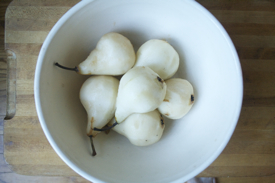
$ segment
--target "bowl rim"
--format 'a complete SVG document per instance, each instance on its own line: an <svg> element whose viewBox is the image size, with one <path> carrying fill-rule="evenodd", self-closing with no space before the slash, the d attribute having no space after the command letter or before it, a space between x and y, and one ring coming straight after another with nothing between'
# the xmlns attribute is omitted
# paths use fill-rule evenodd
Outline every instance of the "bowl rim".
<svg viewBox="0 0 275 183"><path fill-rule="evenodd" d="M45 40L42 46L38 56L35 72L34 83L34 96L36 109L41 126L46 137L53 148L60 158L72 169L77 173L88 180L102 183L105 182L89 174L73 163L62 151L57 145L52 136L46 124L43 113L41 108L40 91L39 85L40 81L42 65L44 57L48 49L48 47L56 33L64 24L66 21L86 5L91 3L96 0L82 0L65 13L57 22L50 31ZM233 56L238 76L238 89L237 103L235 108L235 112L234 119L227 134L226 133L225 139L214 153L203 163L188 174L185 175L180 178L171 182L173 183L186 181L194 177L200 173L210 165L221 153L224 149L228 143L234 131L238 121L241 111L242 104L243 98L243 79L241 66L239 58L233 43L227 32L221 24L209 11L196 1L192 0L185 1L190 4L212 21L212 22L218 29L221 33L225 39L230 49Z"/></svg>

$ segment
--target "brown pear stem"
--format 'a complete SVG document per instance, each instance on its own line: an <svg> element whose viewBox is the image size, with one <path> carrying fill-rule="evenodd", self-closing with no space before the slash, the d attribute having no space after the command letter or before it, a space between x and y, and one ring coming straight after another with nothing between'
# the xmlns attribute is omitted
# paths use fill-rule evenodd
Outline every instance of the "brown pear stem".
<svg viewBox="0 0 275 183"><path fill-rule="evenodd" d="M111 129L117 125L118 125L117 120L112 126L104 128L99 129L97 128L92 129L95 131L106 131Z"/></svg>
<svg viewBox="0 0 275 183"><path fill-rule="evenodd" d="M93 141L93 136L91 135L90 137L89 135L92 149L92 156L96 156L97 153L96 152Z"/></svg>
<svg viewBox="0 0 275 183"><path fill-rule="evenodd" d="M77 72L79 71L77 67L71 68L63 66L56 62L56 63L53 64L60 68L67 70L69 70Z"/></svg>

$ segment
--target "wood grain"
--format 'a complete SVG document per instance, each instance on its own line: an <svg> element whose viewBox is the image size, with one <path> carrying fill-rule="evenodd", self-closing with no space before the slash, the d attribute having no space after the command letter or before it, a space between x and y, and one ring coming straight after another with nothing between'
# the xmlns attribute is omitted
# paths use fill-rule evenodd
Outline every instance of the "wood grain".
<svg viewBox="0 0 275 183"><path fill-rule="evenodd" d="M275 59L275 0L197 0L204 6L220 21L230 35L237 50L241 63L244 81L244 100L241 115L235 131L228 145L212 165L202 172L199 176L216 176L219 183L263 182L271 183L275 182ZM41 128L36 114L33 96L33 81L35 66L38 54L45 38L54 24L68 9L80 0L14 0L9 6L5 23L5 47L14 51L17 56L17 95L16 116L11 120L5 122L4 151L6 160L10 163L9 167L16 172L25 175L58 175L64 177L36 177L39 182L87 182L83 179L71 176L77 176L57 155L49 144ZM0 180L8 182L17 182L25 177L26 182L36 182L28 177L11 173L6 174L0 174ZM5 98L4 82L6 70L6 59L0 59L0 97ZM0 17L0 36L4 29L4 19ZM0 51L0 58L4 58L5 53ZM6 9L0 8L0 13L4 13ZM0 50L5 48L0 45ZM31 138L28 134L32 134Z"/></svg>
<svg viewBox="0 0 275 183"><path fill-rule="evenodd" d="M15 173L9 172L10 173L0 174L0 180L4 183L88 183L88 181L81 177L70 177L72 176L67 177L63 176L64 177L43 176L29 176L19 175Z"/></svg>
<svg viewBox="0 0 275 183"><path fill-rule="evenodd" d="M240 0L211 0L213 1L205 0L198 0L198 2L204 6L207 9L211 11L212 10L229 10L248 11L269 11L273 12L275 11L274 2L273 0Z"/></svg>
<svg viewBox="0 0 275 183"><path fill-rule="evenodd" d="M259 176L255 177L254 176L250 177L240 177L242 178L237 177L233 177L227 176L229 177L223 177L218 179L218 183L274 183L275 181L275 176L273 175L271 176L261 176L263 177Z"/></svg>
<svg viewBox="0 0 275 183"><path fill-rule="evenodd" d="M244 25L250 24L248 23L259 25L257 26L262 26L262 24L264 24L263 26L268 26L274 24L275 24L275 12L273 11L262 11L259 9L258 9L254 11L250 11L230 10L219 10L207 9L214 14L217 19L224 25L228 23L236 24L241 23ZM247 4L247 6L251 6L252 2L250 1L251 2Z"/></svg>

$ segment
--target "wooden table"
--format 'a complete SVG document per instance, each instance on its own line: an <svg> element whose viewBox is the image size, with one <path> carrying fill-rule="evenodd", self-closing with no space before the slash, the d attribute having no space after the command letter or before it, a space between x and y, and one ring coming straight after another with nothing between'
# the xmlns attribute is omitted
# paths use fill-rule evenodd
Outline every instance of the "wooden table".
<svg viewBox="0 0 275 183"><path fill-rule="evenodd" d="M244 100L241 115L236 129L229 143L223 152L212 165L202 172L199 176L211 176L218 177L218 182L222 183L231 182L266 182L275 183L275 177L275 0L196 0L216 16L228 32L234 43L238 52L242 67L244 80ZM54 24L68 9L80 0L14 0L9 6L6 13L5 32L5 48L11 50L8 65L10 65L8 71L9 83L11 87L9 91L10 102L8 103L9 115L12 116L14 106L12 93L14 90L12 81L16 81L17 91L16 98L16 113L13 119L5 121L4 128L4 153L6 160L17 174L32 175L67 176L78 176L57 155L49 144L40 126L35 109L33 94L33 80L36 60L43 41ZM6 65L0 63L0 86L1 98L0 113L5 115L5 86L4 82ZM16 61L12 55L13 51L16 55Z"/></svg>

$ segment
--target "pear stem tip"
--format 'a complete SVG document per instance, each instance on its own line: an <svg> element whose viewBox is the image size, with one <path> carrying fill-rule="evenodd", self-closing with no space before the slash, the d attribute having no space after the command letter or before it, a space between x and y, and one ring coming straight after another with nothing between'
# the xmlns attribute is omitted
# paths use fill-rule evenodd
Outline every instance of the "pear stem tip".
<svg viewBox="0 0 275 183"><path fill-rule="evenodd" d="M93 141L93 136L92 135L88 137L90 137L90 138L92 150L92 156L96 156L97 153L96 152Z"/></svg>
<svg viewBox="0 0 275 183"><path fill-rule="evenodd" d="M58 62L55 62L54 65L60 68L67 70L69 70L77 72L79 71L77 67L71 68L60 65Z"/></svg>

